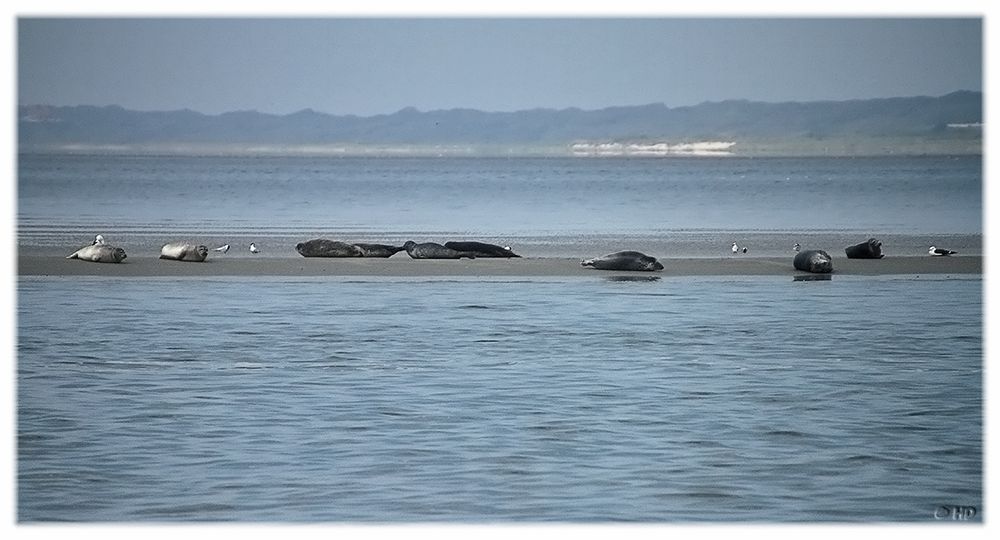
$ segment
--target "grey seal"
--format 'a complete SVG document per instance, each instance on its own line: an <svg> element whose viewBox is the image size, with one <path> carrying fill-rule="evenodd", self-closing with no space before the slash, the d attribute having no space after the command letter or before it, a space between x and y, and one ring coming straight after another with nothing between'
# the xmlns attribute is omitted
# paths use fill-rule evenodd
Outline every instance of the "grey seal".
<svg viewBox="0 0 1000 540"><path fill-rule="evenodd" d="M475 259L475 254L471 252L461 251L446 247L440 244L430 242L418 244L412 241L408 241L404 244L404 248L412 259L457 259L464 258Z"/></svg>
<svg viewBox="0 0 1000 540"><path fill-rule="evenodd" d="M793 265L796 269L813 273L829 273L833 271L832 259L828 253L822 250L806 250L796 254L793 260Z"/></svg>
<svg viewBox="0 0 1000 540"><path fill-rule="evenodd" d="M325 239L315 239L304 242L298 243L295 249L304 257L362 257L363 253L362 249L354 245L342 242Z"/></svg>
<svg viewBox="0 0 1000 540"><path fill-rule="evenodd" d="M390 257L396 253L405 249L404 247L379 244L357 243L354 246L361 250L363 257L386 258Z"/></svg>
<svg viewBox="0 0 1000 540"><path fill-rule="evenodd" d="M881 249L882 243L874 238L869 238L867 241L845 248L845 252L848 259L879 259L885 257Z"/></svg>
<svg viewBox="0 0 1000 540"><path fill-rule="evenodd" d="M636 251L622 251L595 258L581 261L581 265L603 270L651 271L663 270L663 265L655 258Z"/></svg>
<svg viewBox="0 0 1000 540"><path fill-rule="evenodd" d="M462 251L474 253L476 257L519 258L521 257L514 253L509 246L502 247L497 245L473 241L465 241L461 242L446 242L444 246L458 251Z"/></svg>
<svg viewBox="0 0 1000 540"><path fill-rule="evenodd" d="M198 245L181 242L172 242L164 245L161 249L160 259L165 259L194 262L201 262L205 261L208 255L208 248L204 245Z"/></svg>
<svg viewBox="0 0 1000 540"><path fill-rule="evenodd" d="M87 245L65 258L70 259L78 259L92 262L111 263L120 263L127 257L125 251L121 248L104 244Z"/></svg>

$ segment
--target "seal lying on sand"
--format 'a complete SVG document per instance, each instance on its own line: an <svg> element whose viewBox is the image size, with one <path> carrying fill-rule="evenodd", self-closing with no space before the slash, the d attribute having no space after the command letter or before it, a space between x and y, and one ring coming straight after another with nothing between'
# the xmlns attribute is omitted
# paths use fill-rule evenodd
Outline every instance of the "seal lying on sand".
<svg viewBox="0 0 1000 540"><path fill-rule="evenodd" d="M305 257L360 257L364 256L362 249L354 245L342 242L325 239L315 239L297 244L295 250Z"/></svg>
<svg viewBox="0 0 1000 540"><path fill-rule="evenodd" d="M581 265L603 270L653 271L663 270L663 265L655 258L636 251L622 251L600 257L582 261Z"/></svg>
<svg viewBox="0 0 1000 540"><path fill-rule="evenodd" d="M793 260L793 265L796 269L813 273L829 273L833 271L832 259L828 253L822 250L808 250L797 253Z"/></svg>
<svg viewBox="0 0 1000 540"><path fill-rule="evenodd" d="M881 250L882 243L874 238L869 238L867 241L844 248L848 259L879 259L885 257Z"/></svg>
<svg viewBox="0 0 1000 540"><path fill-rule="evenodd" d="M125 252L122 248L112 246L105 244L96 244L83 247L65 258L70 259L77 259L94 262L111 263L119 263L127 257Z"/></svg>
<svg viewBox="0 0 1000 540"><path fill-rule="evenodd" d="M412 241L408 241L404 244L404 248L412 259L455 259L466 258L473 259L476 257L475 253L464 251L460 251L435 243L424 243L418 244Z"/></svg>
<svg viewBox="0 0 1000 540"><path fill-rule="evenodd" d="M390 257L396 253L405 249L404 247L378 244L356 243L354 246L361 250L363 258L364 257L386 258Z"/></svg>
<svg viewBox="0 0 1000 540"><path fill-rule="evenodd" d="M181 242L166 243L161 249L160 259L166 259L182 261L203 262L207 258L208 252L208 248L203 245L197 245Z"/></svg>
<svg viewBox="0 0 1000 540"><path fill-rule="evenodd" d="M476 257L519 258L521 257L514 253L509 246L501 247L502 246L479 242L471 241L469 242L446 242L443 246L459 251L472 252Z"/></svg>

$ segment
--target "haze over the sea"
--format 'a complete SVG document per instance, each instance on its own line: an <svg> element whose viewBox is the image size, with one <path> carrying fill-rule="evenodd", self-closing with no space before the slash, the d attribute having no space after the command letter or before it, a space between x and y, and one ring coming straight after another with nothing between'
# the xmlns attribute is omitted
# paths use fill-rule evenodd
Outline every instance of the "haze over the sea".
<svg viewBox="0 0 1000 540"><path fill-rule="evenodd" d="M587 110L654 103L675 107L735 99L772 102L865 99L905 96L938 96L959 90L982 91L982 20L974 17L784 18L437 18L116 18L42 18L23 16L17 20L18 104L121 106L138 111L193 110L209 115L241 110L283 115L308 108L328 114L366 116L392 113L411 106L421 111L466 108L491 112L574 107Z"/></svg>

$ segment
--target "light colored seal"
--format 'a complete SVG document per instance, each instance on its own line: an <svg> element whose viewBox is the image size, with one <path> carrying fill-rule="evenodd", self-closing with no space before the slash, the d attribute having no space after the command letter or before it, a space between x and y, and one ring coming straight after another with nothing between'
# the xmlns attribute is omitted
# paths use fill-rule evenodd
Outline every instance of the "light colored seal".
<svg viewBox="0 0 1000 540"><path fill-rule="evenodd" d="M331 257L335 258L352 257L363 257L362 249L354 245L342 242L325 239L314 239L296 244L296 251L300 253L303 257Z"/></svg>
<svg viewBox="0 0 1000 540"><path fill-rule="evenodd" d="M829 273L833 271L832 259L828 253L822 250L806 250L796 254L793 260L793 266L799 270L814 273Z"/></svg>
<svg viewBox="0 0 1000 540"><path fill-rule="evenodd" d="M654 271L663 270L663 265L655 258L636 251L622 251L599 257L585 260L581 262L582 266L603 270L649 271Z"/></svg>
<svg viewBox="0 0 1000 540"><path fill-rule="evenodd" d="M70 259L77 259L94 262L111 263L120 263L127 257L125 252L122 248L112 246L105 244L95 244L81 248L65 258Z"/></svg>
<svg viewBox="0 0 1000 540"><path fill-rule="evenodd" d="M181 242L173 242L162 245L160 259L164 259L194 262L202 262L206 260L208 253L208 248L204 245L198 245Z"/></svg>
<svg viewBox="0 0 1000 540"><path fill-rule="evenodd" d="M453 242L445 242L444 246L457 251L461 251L473 253L476 257L519 258L521 257L514 253L510 246L501 246L480 242L473 241Z"/></svg>
<svg viewBox="0 0 1000 540"><path fill-rule="evenodd" d="M408 241L404 244L404 248L412 259L457 259L464 258L475 259L475 254L470 252L460 251L449 248L439 244L430 242L418 244L412 241Z"/></svg>

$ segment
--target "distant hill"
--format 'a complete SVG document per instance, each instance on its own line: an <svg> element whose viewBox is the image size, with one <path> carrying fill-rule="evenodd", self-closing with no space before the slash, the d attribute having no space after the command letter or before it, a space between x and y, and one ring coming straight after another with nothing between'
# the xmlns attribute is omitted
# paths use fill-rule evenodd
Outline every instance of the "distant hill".
<svg viewBox="0 0 1000 540"><path fill-rule="evenodd" d="M626 141L684 143L703 141L732 141L737 149L767 141L887 140L891 139L940 141L944 140L981 141L983 99L982 92L960 91L937 97L908 97L861 100L774 103L734 100L671 108L661 104L607 108L598 110L562 109L537 109L512 112L484 112L467 108L422 112L409 107L392 114L366 117L329 115L308 109L284 116L247 111L208 115L189 110L149 112L127 110L119 107L19 105L18 139L20 151L42 151L81 147L112 147L135 148L261 145L296 146L346 145L359 147L374 145L466 145L500 147L566 147L582 141Z"/></svg>

